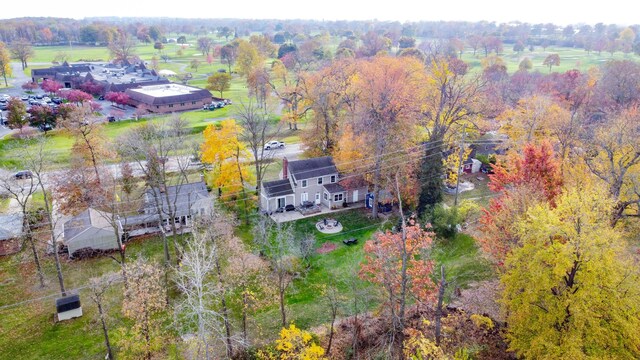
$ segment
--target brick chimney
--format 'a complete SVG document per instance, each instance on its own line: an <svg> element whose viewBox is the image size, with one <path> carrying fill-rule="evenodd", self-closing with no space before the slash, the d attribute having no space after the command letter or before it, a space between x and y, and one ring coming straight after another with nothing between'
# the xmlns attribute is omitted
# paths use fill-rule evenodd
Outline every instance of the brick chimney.
<svg viewBox="0 0 640 360"><path fill-rule="evenodd" d="M282 179L288 179L288 161L286 157L287 156L283 157L283 166L282 175Z"/></svg>

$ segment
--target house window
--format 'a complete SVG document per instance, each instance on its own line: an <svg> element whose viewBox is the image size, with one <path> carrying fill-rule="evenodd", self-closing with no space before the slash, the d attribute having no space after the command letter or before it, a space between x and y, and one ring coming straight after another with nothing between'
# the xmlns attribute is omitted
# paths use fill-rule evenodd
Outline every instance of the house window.
<svg viewBox="0 0 640 360"><path fill-rule="evenodd" d="M192 101L192 104L196 104L196 101Z"/></svg>
<svg viewBox="0 0 640 360"><path fill-rule="evenodd" d="M330 178L330 182L333 183L337 182L336 181L336 176L334 175L333 174Z"/></svg>
<svg viewBox="0 0 640 360"><path fill-rule="evenodd" d="M341 193L339 194L335 194L334 197L334 201L337 202L342 201L343 199L343 194Z"/></svg>
<svg viewBox="0 0 640 360"><path fill-rule="evenodd" d="M183 102L179 105L184 106L185 106L185 103Z"/></svg>
<svg viewBox="0 0 640 360"><path fill-rule="evenodd" d="M307 186L307 180L302 180L301 182L301 186L302 188L306 188Z"/></svg>
<svg viewBox="0 0 640 360"><path fill-rule="evenodd" d="M160 107L161 106L157 105L156 108L159 109Z"/></svg>
<svg viewBox="0 0 640 360"><path fill-rule="evenodd" d="M328 193L325 192L324 195L324 200L328 200Z"/></svg>
<svg viewBox="0 0 640 360"><path fill-rule="evenodd" d="M321 177L320 176L317 180L317 184L320 185L324 184L323 183L323 178Z"/></svg>
<svg viewBox="0 0 640 360"><path fill-rule="evenodd" d="M169 108L173 108L174 105L173 104L169 104L168 106Z"/></svg>

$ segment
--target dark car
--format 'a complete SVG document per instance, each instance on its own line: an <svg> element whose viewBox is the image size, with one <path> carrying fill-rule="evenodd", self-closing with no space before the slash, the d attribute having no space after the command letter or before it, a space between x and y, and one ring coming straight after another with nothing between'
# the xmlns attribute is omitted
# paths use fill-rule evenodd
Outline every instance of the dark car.
<svg viewBox="0 0 640 360"><path fill-rule="evenodd" d="M60 104L62 103L62 99L58 97L54 97L51 99L54 104Z"/></svg>
<svg viewBox="0 0 640 360"><path fill-rule="evenodd" d="M287 204L289 205L286 205L284 209L286 210L284 211L290 212L288 211L293 211L295 210L295 206L291 204Z"/></svg>
<svg viewBox="0 0 640 360"><path fill-rule="evenodd" d="M17 179L23 179L32 178L33 176L32 172L28 170L23 170L25 171L20 171L15 174L14 177Z"/></svg>
<svg viewBox="0 0 640 360"><path fill-rule="evenodd" d="M101 95L101 96L98 97L98 100L105 100L105 97Z"/></svg>
<svg viewBox="0 0 640 360"><path fill-rule="evenodd" d="M115 122L116 120L115 116L108 116L107 118L108 122Z"/></svg>

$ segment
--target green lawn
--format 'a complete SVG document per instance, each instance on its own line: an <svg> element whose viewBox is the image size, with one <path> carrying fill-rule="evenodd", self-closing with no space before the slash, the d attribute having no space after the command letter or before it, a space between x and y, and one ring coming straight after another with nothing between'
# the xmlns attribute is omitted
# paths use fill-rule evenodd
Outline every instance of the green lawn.
<svg viewBox="0 0 640 360"><path fill-rule="evenodd" d="M475 241L471 236L465 234L459 233L452 239L437 239L432 252L432 256L437 265L436 270L437 275L439 275L440 264L445 266L446 278L450 285L447 289L447 298L449 298L456 287L466 288L469 284L491 278L494 274L490 263L483 258Z"/></svg>
<svg viewBox="0 0 640 360"><path fill-rule="evenodd" d="M104 359L104 343L95 305L89 298L89 289L79 289L83 311L83 316L74 320L57 323L53 322L57 284L53 259L49 256L43 256L44 267L48 285L44 290L37 287L29 252L23 252L18 255L0 258L0 316L3 320L0 324L0 353L4 359ZM62 260L66 289L74 289L85 286L88 282L89 278L118 271L118 265L107 256L79 261ZM119 328L130 327L129 321L123 318L120 311L122 298L122 284L113 284L106 298L106 308L109 313L110 334L112 338ZM140 256L151 261L159 262L162 257L162 244L160 238L151 238L127 243L128 257L132 260ZM1 307L34 298L38 300L6 308Z"/></svg>

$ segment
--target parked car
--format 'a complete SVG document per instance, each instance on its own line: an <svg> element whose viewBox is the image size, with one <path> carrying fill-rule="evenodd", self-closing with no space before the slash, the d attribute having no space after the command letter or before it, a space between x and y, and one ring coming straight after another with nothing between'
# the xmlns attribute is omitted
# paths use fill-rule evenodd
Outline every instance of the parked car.
<svg viewBox="0 0 640 360"><path fill-rule="evenodd" d="M116 120L115 116L108 116L107 118L108 122L115 122Z"/></svg>
<svg viewBox="0 0 640 360"><path fill-rule="evenodd" d="M55 104L60 104L62 103L62 99L58 97L54 97L50 100Z"/></svg>
<svg viewBox="0 0 640 360"><path fill-rule="evenodd" d="M40 100L44 98L44 95L42 94L37 94L36 97L36 99Z"/></svg>
<svg viewBox="0 0 640 360"><path fill-rule="evenodd" d="M22 95L21 98L22 101L27 101L29 100L29 96L27 95Z"/></svg>
<svg viewBox="0 0 640 360"><path fill-rule="evenodd" d="M33 176L32 172L28 170L22 170L24 171L20 171L13 175L17 179L23 179L32 178Z"/></svg>
<svg viewBox="0 0 640 360"><path fill-rule="evenodd" d="M44 97L43 97L42 101L47 102L45 103L50 103L52 102L51 98L50 98L46 96Z"/></svg>
<svg viewBox="0 0 640 360"><path fill-rule="evenodd" d="M293 211L295 211L295 206L293 204L289 204L284 207L284 208L286 212Z"/></svg>
<svg viewBox="0 0 640 360"><path fill-rule="evenodd" d="M264 150L269 150L276 149L280 148L281 149L285 147L285 144L286 143L275 140L273 141L271 141L264 145Z"/></svg>

